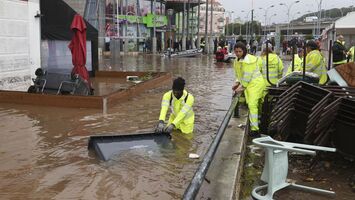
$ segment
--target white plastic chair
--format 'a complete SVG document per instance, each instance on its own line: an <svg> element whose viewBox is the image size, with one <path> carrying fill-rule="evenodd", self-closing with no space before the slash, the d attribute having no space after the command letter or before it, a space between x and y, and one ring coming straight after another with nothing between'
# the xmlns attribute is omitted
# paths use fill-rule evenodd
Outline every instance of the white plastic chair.
<svg viewBox="0 0 355 200"><path fill-rule="evenodd" d="M265 162L261 180L267 183L267 184L254 188L252 192L252 197L259 200L272 200L273 194L277 191L286 187L291 186L295 188L300 189L307 191L316 192L324 194L335 195L335 192L302 185L287 182L288 164L288 152L295 152L312 155L316 155L316 152L312 150L317 150L333 152L337 151L335 148L331 148L319 146L299 144L295 143L283 142L274 140L270 136L253 139L253 143L256 145L265 148ZM267 191L266 195L260 195L259 192L267 187Z"/></svg>

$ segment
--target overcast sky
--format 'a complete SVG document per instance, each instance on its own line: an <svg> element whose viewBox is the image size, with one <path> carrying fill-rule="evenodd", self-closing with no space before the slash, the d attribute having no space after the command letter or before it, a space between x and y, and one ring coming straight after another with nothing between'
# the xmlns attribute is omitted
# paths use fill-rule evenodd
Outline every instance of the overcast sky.
<svg viewBox="0 0 355 200"><path fill-rule="evenodd" d="M234 11L233 17L235 18L239 17L243 20L245 20L248 13L252 8L252 1L254 4L254 14L258 20L264 23L265 19L265 8L266 8L272 5L276 5L272 8L268 9L267 16L267 23L270 23L269 20L273 23L287 22L287 10L286 6L280 5L278 4L283 3L288 6L297 0L219 0L223 6L227 11ZM300 0L300 2L295 4L291 6L290 13L290 21L293 18L297 18L306 13L311 11L313 12L318 11L318 2L321 0ZM355 4L355 0L322 0L322 9L348 7ZM250 18L251 14L247 17ZM259 9L261 7L264 9ZM243 10L246 12L241 12ZM300 14L297 13L300 12Z"/></svg>

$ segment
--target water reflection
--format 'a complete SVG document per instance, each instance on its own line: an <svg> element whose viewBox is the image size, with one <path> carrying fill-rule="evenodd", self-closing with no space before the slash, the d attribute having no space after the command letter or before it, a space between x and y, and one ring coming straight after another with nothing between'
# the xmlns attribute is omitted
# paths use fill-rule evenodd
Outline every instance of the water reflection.
<svg viewBox="0 0 355 200"><path fill-rule="evenodd" d="M187 82L186 89L195 96L195 128L193 137L189 138L177 133L173 134L172 145L155 150L151 150L142 148L126 151L108 162L99 161L95 156L87 150L88 136L102 134L122 134L152 131L158 119L162 95L171 88L171 84L145 92L127 102L123 102L108 111L107 115L102 115L101 111L92 109L71 109L47 107L40 107L0 104L0 122L2 142L0 146L0 199L160 199L180 199L200 161L188 159L188 153L197 153L202 157L210 144L229 106L231 98L231 86L234 78L233 71L228 64L215 65L213 59L205 57L168 59L157 56L144 56L125 56L115 63L108 60L101 64L101 70L134 71L164 71L171 72L174 77L181 76L185 78ZM116 87L111 85L102 85L100 90L104 92Z"/></svg>

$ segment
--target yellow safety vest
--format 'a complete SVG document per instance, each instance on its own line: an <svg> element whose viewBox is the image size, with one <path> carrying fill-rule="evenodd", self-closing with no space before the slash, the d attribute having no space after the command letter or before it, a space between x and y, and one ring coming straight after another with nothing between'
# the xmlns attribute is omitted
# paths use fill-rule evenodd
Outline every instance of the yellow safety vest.
<svg viewBox="0 0 355 200"><path fill-rule="evenodd" d="M319 84L325 84L327 81L327 71L325 61L323 55L318 51L320 50L314 50L310 52L309 52L306 57L306 71L315 73L319 75Z"/></svg>
<svg viewBox="0 0 355 200"><path fill-rule="evenodd" d="M182 133L188 134L193 132L194 124L194 112L192 107L194 103L194 99L193 95L189 93L185 90L183 92L183 96L178 99L173 95L172 90L170 90L163 95L163 97L161 105L161 109L159 119L164 121L166 120L166 116L170 106L171 110L171 113L169 119L168 125L173 124L174 124L176 129L180 129Z"/></svg>
<svg viewBox="0 0 355 200"><path fill-rule="evenodd" d="M268 66L269 72L269 79L271 83L276 84L281 77L282 79L283 69L284 67L281 59L274 53L269 53L269 68ZM272 85L267 81L267 76L266 59L266 55L261 57L258 60L258 66L260 69L264 79L267 86L268 86Z"/></svg>
<svg viewBox="0 0 355 200"><path fill-rule="evenodd" d="M350 58L349 62L354 62L355 60L354 58L355 54L354 56L355 52L355 46L353 46L349 49L348 53L350 54Z"/></svg>
<svg viewBox="0 0 355 200"><path fill-rule="evenodd" d="M303 71L303 67L302 62L303 64L303 56L301 59L298 54L295 54L294 57L294 71ZM291 62L288 68L286 75L290 74L292 71L292 62Z"/></svg>

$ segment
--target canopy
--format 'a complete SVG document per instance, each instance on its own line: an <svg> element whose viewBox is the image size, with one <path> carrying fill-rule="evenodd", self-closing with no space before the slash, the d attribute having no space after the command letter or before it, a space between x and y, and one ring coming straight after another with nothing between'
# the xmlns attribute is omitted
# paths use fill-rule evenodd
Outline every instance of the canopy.
<svg viewBox="0 0 355 200"><path fill-rule="evenodd" d="M40 2L40 8L42 16L41 19L41 36L42 40L54 40L69 41L73 38L73 33L71 29L70 29L72 21L76 13L77 12L62 0L44 0ZM91 50L92 70L91 72L93 76L96 69L98 71L98 30L89 23L87 23L86 35L86 39L91 42Z"/></svg>
<svg viewBox="0 0 355 200"><path fill-rule="evenodd" d="M335 28L338 34L353 34L355 30L355 25L354 23L355 19L355 12L351 12L346 15L346 16L339 19L335 21Z"/></svg>

